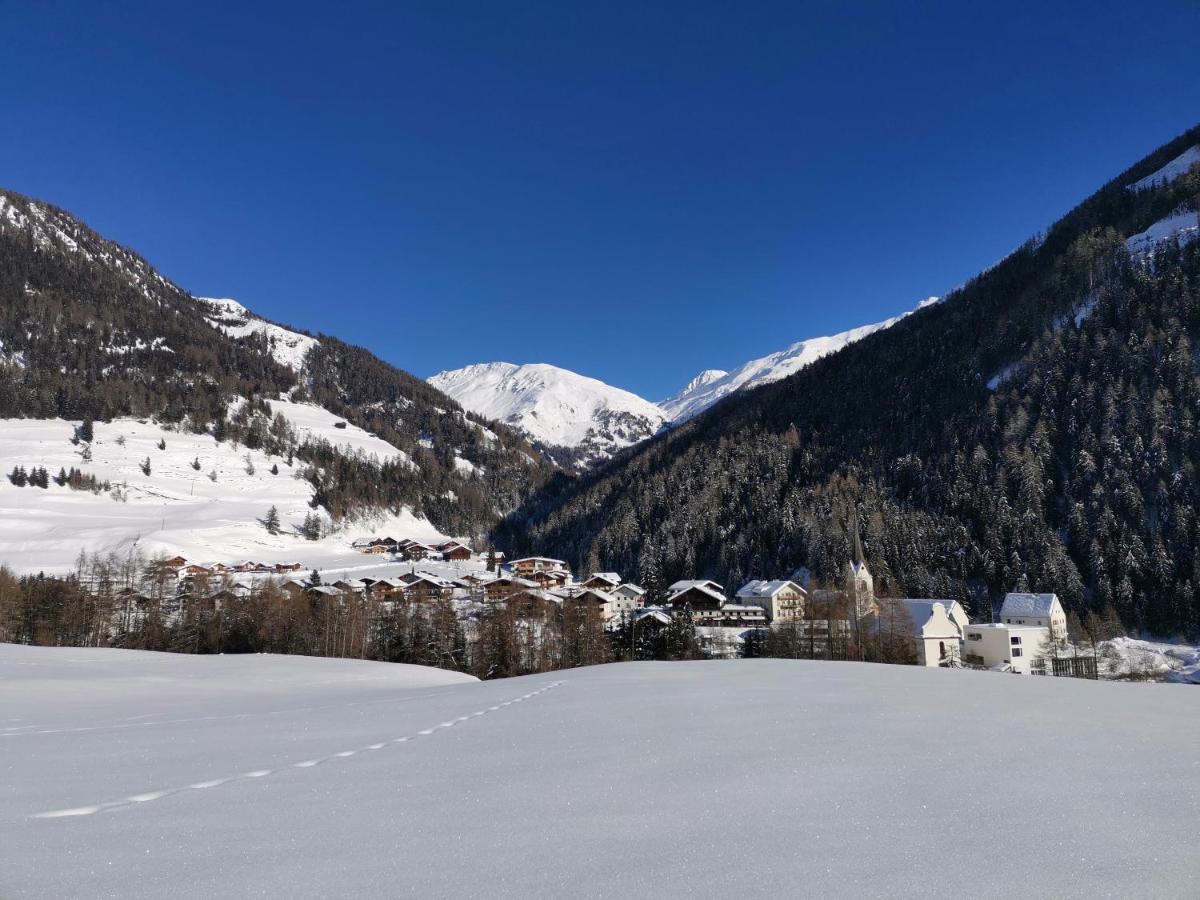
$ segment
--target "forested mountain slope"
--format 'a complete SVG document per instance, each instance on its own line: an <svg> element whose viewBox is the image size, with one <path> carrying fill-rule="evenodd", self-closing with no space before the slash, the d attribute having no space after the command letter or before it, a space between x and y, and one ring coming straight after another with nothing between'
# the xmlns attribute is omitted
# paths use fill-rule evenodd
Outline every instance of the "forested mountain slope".
<svg viewBox="0 0 1200 900"><path fill-rule="evenodd" d="M1200 127L1158 149L1003 261L944 299L780 381L733 397L578 482L558 482L508 521L500 536L515 549L534 549L587 565L626 571L653 586L687 574L735 585L744 578L777 576L806 565L819 578L837 578L851 551L850 521L859 521L870 564L885 589L962 600L984 616L992 599L1019 585L1058 593L1074 608L1114 604L1127 623L1163 633L1200 633L1200 479L1200 392L1194 348L1200 333L1200 241L1191 241L1200 194L1200 168L1184 165L1200 140Z"/></svg>
<svg viewBox="0 0 1200 900"><path fill-rule="evenodd" d="M325 336L309 336L258 318L233 301L198 300L160 274L136 253L105 239L61 209L0 190L0 417L107 421L116 417L141 418L301 460L315 500L336 521L356 514L404 508L450 535L481 534L548 477L551 467L517 433L466 412L449 397L364 350ZM387 460L353 453L326 440L307 438L280 422L270 403L282 399L314 402L403 451Z"/></svg>

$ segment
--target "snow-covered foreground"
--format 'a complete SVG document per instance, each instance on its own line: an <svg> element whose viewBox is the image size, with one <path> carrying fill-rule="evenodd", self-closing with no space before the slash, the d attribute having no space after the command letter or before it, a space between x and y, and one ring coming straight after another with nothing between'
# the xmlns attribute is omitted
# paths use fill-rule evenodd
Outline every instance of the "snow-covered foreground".
<svg viewBox="0 0 1200 900"><path fill-rule="evenodd" d="M613 665L496 682L452 683L456 676L379 664L267 657L205 658L0 646L0 771L4 771L4 802L0 804L0 895L7 897L419 896L428 897L706 896L1009 897L1015 892L1052 897L1179 897L1200 895L1200 869L1193 848L1200 780L1194 752L1200 731L1191 687L1102 683L942 670L780 660Z"/></svg>

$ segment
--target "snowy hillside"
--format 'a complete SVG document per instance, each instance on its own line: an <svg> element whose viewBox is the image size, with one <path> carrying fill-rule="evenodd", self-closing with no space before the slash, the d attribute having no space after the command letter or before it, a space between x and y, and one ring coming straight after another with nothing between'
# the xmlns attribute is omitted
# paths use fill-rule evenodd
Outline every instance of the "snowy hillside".
<svg viewBox="0 0 1200 900"><path fill-rule="evenodd" d="M1145 230L1128 238L1125 243L1129 251L1136 256L1144 257L1153 255L1155 249L1170 241L1180 246L1200 237L1200 216L1197 212L1189 210L1180 210L1155 223Z"/></svg>
<svg viewBox="0 0 1200 900"><path fill-rule="evenodd" d="M310 350L318 344L316 339L269 322L255 315L237 301L226 298L209 298L197 297L199 301L211 310L206 316L212 324L231 337L240 338L253 334L261 334L267 342L272 355L276 361L298 373L302 371L305 358Z"/></svg>
<svg viewBox="0 0 1200 900"><path fill-rule="evenodd" d="M0 563L22 572L68 572L81 551L125 554L134 549L148 558L158 553L179 554L197 561L303 562L306 567L329 567L356 560L349 543L356 537L389 531L425 541L440 537L437 528L407 512L348 527L317 542L306 541L295 531L311 510L312 486L297 476L302 464L216 440L210 435L168 429L149 422L126 418L94 424L94 440L86 447L91 460L83 459L85 445L71 444L75 424L62 420L0 419L0 472L6 476L16 467L44 467L52 477L73 467L111 486L96 493L50 482L48 488L14 485L8 477L0 478ZM335 428L336 417L316 406L274 400L271 409L284 415L302 437L323 438L344 451L383 459L401 456L397 449L353 425ZM277 507L283 527L279 535L268 534L261 521L271 506Z"/></svg>
<svg viewBox="0 0 1200 900"><path fill-rule="evenodd" d="M783 379L818 359L868 335L888 327L903 318L907 313L881 322L856 328L830 336L811 338L795 343L783 350L748 362L731 372L719 370L707 370L695 378L678 394L661 402L659 406L670 421L680 423L693 417L735 391ZM936 302L939 298L931 297L918 304L919 309Z"/></svg>
<svg viewBox="0 0 1200 900"><path fill-rule="evenodd" d="M519 428L534 441L553 447L565 447L579 451L579 461L584 464L607 458L622 449L650 437L664 425L664 414L653 404L631 393L591 378L547 364L517 365L501 362L474 365L433 375L428 382L456 400L468 410Z"/></svg>
<svg viewBox="0 0 1200 900"><path fill-rule="evenodd" d="M0 895L7 897L598 897L1012 897L1015 885L1031 897L1198 897L1193 798L1200 789L1194 749L1200 736L1191 686L1102 683L947 670L781 660L616 664L485 683L414 667L340 660L262 656L188 657L124 651L0 645L0 764L7 776L0 812Z"/></svg>
<svg viewBox="0 0 1200 900"><path fill-rule="evenodd" d="M1128 186L1128 191L1141 191L1162 186L1175 180L1187 172L1194 166L1200 163L1200 144L1189 148L1156 171Z"/></svg>

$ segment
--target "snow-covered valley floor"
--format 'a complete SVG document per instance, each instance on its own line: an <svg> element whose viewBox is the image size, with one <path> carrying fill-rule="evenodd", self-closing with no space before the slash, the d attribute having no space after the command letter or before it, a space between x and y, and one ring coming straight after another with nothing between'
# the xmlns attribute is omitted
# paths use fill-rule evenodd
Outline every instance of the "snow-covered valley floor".
<svg viewBox="0 0 1200 900"><path fill-rule="evenodd" d="M1104 683L859 664L771 660L622 664L483 683L435 670L348 661L263 656L207 657L0 645L0 897L482 897L663 896L1013 897L1192 897L1200 895L1200 864L1193 849L1200 790L1194 690L1186 686Z"/></svg>

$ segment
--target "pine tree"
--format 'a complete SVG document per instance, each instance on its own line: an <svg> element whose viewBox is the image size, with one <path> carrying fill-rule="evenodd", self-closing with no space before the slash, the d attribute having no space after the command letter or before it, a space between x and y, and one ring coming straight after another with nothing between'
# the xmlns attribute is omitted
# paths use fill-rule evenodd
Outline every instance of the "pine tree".
<svg viewBox="0 0 1200 900"><path fill-rule="evenodd" d="M150 476L152 468L150 458L146 457L140 465L140 469L145 476Z"/></svg>
<svg viewBox="0 0 1200 900"><path fill-rule="evenodd" d="M280 519L278 511L275 506L271 506L266 515L263 521L264 526L268 532L273 535L277 535L280 530Z"/></svg>
<svg viewBox="0 0 1200 900"><path fill-rule="evenodd" d="M322 580L319 571L315 568L313 568L309 576L308 581L309 586L313 587L322 586Z"/></svg>

